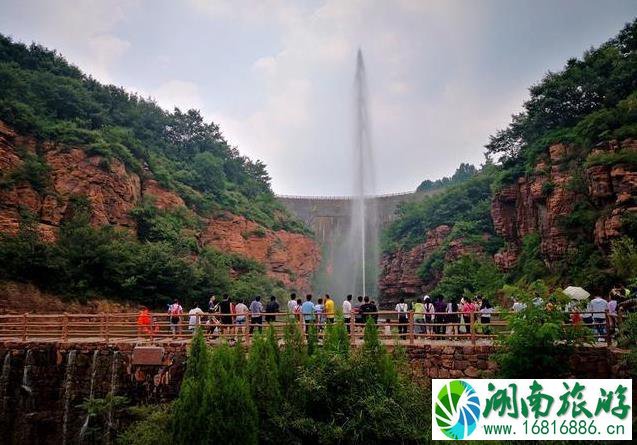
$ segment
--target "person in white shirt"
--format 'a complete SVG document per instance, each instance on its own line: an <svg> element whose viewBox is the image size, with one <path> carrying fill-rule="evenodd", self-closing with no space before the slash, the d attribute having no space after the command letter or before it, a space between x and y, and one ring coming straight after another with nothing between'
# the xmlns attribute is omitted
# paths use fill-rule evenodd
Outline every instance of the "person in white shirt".
<svg viewBox="0 0 637 445"><path fill-rule="evenodd" d="M290 295L290 299L288 303L287 304L288 311L290 314L294 314L297 307L297 300L295 292Z"/></svg>
<svg viewBox="0 0 637 445"><path fill-rule="evenodd" d="M189 330L194 332L197 326L201 325L201 315L203 315L204 311L200 308L198 304L196 304L195 307L188 312L189 318Z"/></svg>
<svg viewBox="0 0 637 445"><path fill-rule="evenodd" d="M237 326L237 334L241 334L245 333L246 317L249 311L249 307L245 304L245 300L242 299L235 307L235 312L236 316L235 318L235 322Z"/></svg>
<svg viewBox="0 0 637 445"><path fill-rule="evenodd" d="M520 312L527 308L526 304L523 303L515 299L513 304L512 309L514 312Z"/></svg>
<svg viewBox="0 0 637 445"><path fill-rule="evenodd" d="M406 335L408 328L408 306L405 302L404 297L401 297L399 303L395 307L395 309L398 314L398 331L401 337L401 339L406 340Z"/></svg>
<svg viewBox="0 0 637 445"><path fill-rule="evenodd" d="M595 325L597 332L601 339L605 334L605 314L608 309L608 304L606 300L599 296L595 296L589 303L588 306L587 311L592 314L592 318Z"/></svg>
<svg viewBox="0 0 637 445"><path fill-rule="evenodd" d="M608 308L611 334L613 334L617 325L617 309L618 303L613 292L610 292L608 299Z"/></svg>
<svg viewBox="0 0 637 445"><path fill-rule="evenodd" d="M348 334L350 333L351 325L350 327L351 321L351 316L352 306L351 301L353 297L350 293L343 302L342 307L344 322L346 326Z"/></svg>

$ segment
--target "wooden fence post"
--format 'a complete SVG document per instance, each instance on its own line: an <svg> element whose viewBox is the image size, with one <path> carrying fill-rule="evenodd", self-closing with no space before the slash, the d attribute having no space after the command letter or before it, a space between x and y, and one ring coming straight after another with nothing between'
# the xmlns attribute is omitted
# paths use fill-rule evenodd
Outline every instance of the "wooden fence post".
<svg viewBox="0 0 637 445"><path fill-rule="evenodd" d="M411 311L408 314L408 319L409 339L409 344L413 346L415 338L414 319L414 313L415 312Z"/></svg>
<svg viewBox="0 0 637 445"><path fill-rule="evenodd" d="M110 317L109 313L106 313L105 333L104 337L106 343L109 343L110 325Z"/></svg>
<svg viewBox="0 0 637 445"><path fill-rule="evenodd" d="M605 331L606 343L608 347L610 347L612 342L611 328L610 315L608 309L606 309L605 312Z"/></svg>
<svg viewBox="0 0 637 445"><path fill-rule="evenodd" d="M356 332L355 317L353 313L350 313L350 319L349 323L350 329L350 344L355 344L356 336Z"/></svg>
<svg viewBox="0 0 637 445"><path fill-rule="evenodd" d="M476 342L475 323L475 314L474 312L470 312L470 327L471 339L471 343L475 346Z"/></svg>
<svg viewBox="0 0 637 445"><path fill-rule="evenodd" d="M65 312L63 318L63 331L62 340L65 344L68 340L69 326L69 318L68 313Z"/></svg>
<svg viewBox="0 0 637 445"><path fill-rule="evenodd" d="M23 323L22 330L22 341L26 341L27 337L27 331L28 327L27 322L27 313L24 313L23 316L22 325Z"/></svg>
<svg viewBox="0 0 637 445"><path fill-rule="evenodd" d="M246 315L246 321L244 335L245 335L245 339L246 347L250 341L251 337L250 332L252 321L252 316L251 312Z"/></svg>

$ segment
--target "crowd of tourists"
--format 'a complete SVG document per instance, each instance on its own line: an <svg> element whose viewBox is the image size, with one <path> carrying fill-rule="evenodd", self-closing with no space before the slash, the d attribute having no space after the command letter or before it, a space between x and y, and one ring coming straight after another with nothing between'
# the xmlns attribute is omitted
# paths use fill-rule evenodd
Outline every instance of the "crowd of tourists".
<svg viewBox="0 0 637 445"><path fill-rule="evenodd" d="M491 320L496 310L487 298L476 296L447 301L441 296L433 298L427 295L413 299L408 303L402 297L392 310L380 312L376 302L368 296L358 296L346 295L339 310L349 334L354 329L359 330L370 320L383 326L385 335L391 335L394 327L397 334L404 340L408 334L433 338L454 338L472 333L492 335ZM238 335L262 331L263 325L291 317L303 325L306 331L313 325L320 333L327 324L335 323L337 313L336 302L327 294L316 299L310 294L303 299L293 293L282 308L275 296L270 296L266 303L259 295L249 302L243 299L232 300L228 294L219 299L214 295L210 298L206 312L197 303L186 314L178 299L169 305L167 311L170 330L173 335L181 334L184 328L191 332L201 326L210 334L231 334ZM565 322L588 324L599 338L614 332L617 321L619 291L613 290L606 299L596 296L584 303L575 300L560 309L569 314ZM137 319L138 329L142 334L158 333L159 325L147 308L143 308ZM526 303L514 299L511 308L499 308L497 312L507 311L520 312L527 307ZM557 310L557 303L551 300L546 302L538 297L532 304L546 305L545 310Z"/></svg>

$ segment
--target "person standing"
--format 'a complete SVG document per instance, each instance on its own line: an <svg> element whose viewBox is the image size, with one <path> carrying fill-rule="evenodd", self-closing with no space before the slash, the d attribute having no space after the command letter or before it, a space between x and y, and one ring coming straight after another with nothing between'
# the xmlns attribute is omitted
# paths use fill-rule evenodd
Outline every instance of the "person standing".
<svg viewBox="0 0 637 445"><path fill-rule="evenodd" d="M183 308L179 303L177 299L174 299L173 304L169 306L168 312L169 314L169 318L170 328L173 335L177 333L181 333L180 321L180 317L183 313Z"/></svg>
<svg viewBox="0 0 637 445"><path fill-rule="evenodd" d="M137 321L138 335L144 334L146 335L150 335L152 331L151 326L152 321L150 313L147 307L143 306L138 316Z"/></svg>
<svg viewBox="0 0 637 445"><path fill-rule="evenodd" d="M440 335L439 339L445 334L446 330L446 317L447 305L444 300L442 295L439 295L436 299L434 303L435 314L434 319L435 325L435 333Z"/></svg>
<svg viewBox="0 0 637 445"><path fill-rule="evenodd" d="M305 323L305 330L307 334L309 327L314 321L315 306L312 301L312 294L307 294L306 297L306 301L302 304L301 308L301 312Z"/></svg>
<svg viewBox="0 0 637 445"><path fill-rule="evenodd" d="M379 314L378 313L378 308L376 302L373 300L372 299L370 303L372 307L372 318L373 318L375 323L378 323Z"/></svg>
<svg viewBox="0 0 637 445"><path fill-rule="evenodd" d="M465 327L465 333L470 333L472 328L471 327L471 314L475 312L475 305L472 301L470 297L466 297L465 302L462 306L462 314Z"/></svg>
<svg viewBox="0 0 637 445"><path fill-rule="evenodd" d="M208 304L209 312L213 313L218 311L218 304L217 299L215 295L211 295L210 299Z"/></svg>
<svg viewBox="0 0 637 445"><path fill-rule="evenodd" d="M406 340L406 335L408 328L408 306L405 302L404 297L401 297L398 304L394 307L398 315L398 331L400 336L402 340Z"/></svg>
<svg viewBox="0 0 637 445"><path fill-rule="evenodd" d="M200 308L198 304L195 304L195 307L189 311L188 316L189 314L189 331L194 332L197 327L201 324L201 316L205 313Z"/></svg>
<svg viewBox="0 0 637 445"><path fill-rule="evenodd" d="M271 296L269 301L266 306L266 318L266 322L271 323L276 321L276 315L271 315L278 313L280 308L279 304L276 300L276 296Z"/></svg>
<svg viewBox="0 0 637 445"><path fill-rule="evenodd" d="M351 325L350 327L351 322L352 304L351 305L352 296L350 293L343 302L342 306L344 322L345 323L348 334L351 333Z"/></svg>
<svg viewBox="0 0 637 445"><path fill-rule="evenodd" d="M235 318L235 322L237 326L237 334L242 333L241 334L245 333L246 317L250 309L245 305L244 299L241 299L235 308L236 317Z"/></svg>
<svg viewBox="0 0 637 445"><path fill-rule="evenodd" d="M483 326L483 333L488 335L491 331L489 325L491 321L491 314L493 311L492 307L488 299L485 298L481 300L480 315L480 321Z"/></svg>
<svg viewBox="0 0 637 445"><path fill-rule="evenodd" d="M456 339L456 335L459 333L460 323L460 317L459 313L460 311L459 306L454 297L447 306L447 322L450 323L450 330L454 337L452 338Z"/></svg>
<svg viewBox="0 0 637 445"><path fill-rule="evenodd" d="M251 302L250 307L251 318L250 329L249 331L251 335L254 331L256 325L261 333L262 331L262 321L263 323L262 314L264 311L263 305L260 300L261 300L261 296L256 296L254 300Z"/></svg>
<svg viewBox="0 0 637 445"><path fill-rule="evenodd" d="M433 324L435 320L434 311L435 313L435 308L431 301L430 297L427 294L424 298L424 302L425 322L426 322L425 331L426 333L431 334L434 332L434 328Z"/></svg>
<svg viewBox="0 0 637 445"><path fill-rule="evenodd" d="M355 327L360 327L364 322L363 316L361 310L361 308L363 304L363 297L359 295L357 298L357 302L354 304L353 309L354 314L355 318Z"/></svg>
<svg viewBox="0 0 637 445"><path fill-rule="evenodd" d="M297 302L297 298L295 293L290 294L290 300L288 301L287 306L289 314L293 314L296 312Z"/></svg>
<svg viewBox="0 0 637 445"><path fill-rule="evenodd" d="M361 321L364 325L370 318L375 321L374 315L375 311L375 305L371 304L368 296L365 296L363 300L364 302L360 307L360 312L362 320Z"/></svg>
<svg viewBox="0 0 637 445"><path fill-rule="evenodd" d="M608 297L608 304L609 322L610 326L611 334L614 334L617 324L617 309L618 303L616 299L615 295L612 291Z"/></svg>
<svg viewBox="0 0 637 445"><path fill-rule="evenodd" d="M325 309L325 308L323 304L323 299L319 298L316 305L314 307L314 311L316 315L316 319L317 325L319 331L322 330L323 325L325 316L324 317Z"/></svg>
<svg viewBox="0 0 637 445"><path fill-rule="evenodd" d="M231 302L230 298L228 294L224 294L223 299L218 306L218 310L220 313L221 322L221 326L220 330L222 334L226 332L231 330L233 323L232 311Z"/></svg>
<svg viewBox="0 0 637 445"><path fill-rule="evenodd" d="M423 334L423 328L422 324L424 323L424 311L425 313L424 305L421 300L417 297L414 302L412 306L414 313L414 329L416 334Z"/></svg>
<svg viewBox="0 0 637 445"><path fill-rule="evenodd" d="M587 311L592 315L592 319L596 330L598 335L598 340L602 340L605 333L605 320L606 312L608 309L608 305L607 301L600 296L595 296L588 305Z"/></svg>
<svg viewBox="0 0 637 445"><path fill-rule="evenodd" d="M324 303L327 322L330 323L334 323L335 319L335 306L334 302L329 295L330 294L325 294L325 305Z"/></svg>

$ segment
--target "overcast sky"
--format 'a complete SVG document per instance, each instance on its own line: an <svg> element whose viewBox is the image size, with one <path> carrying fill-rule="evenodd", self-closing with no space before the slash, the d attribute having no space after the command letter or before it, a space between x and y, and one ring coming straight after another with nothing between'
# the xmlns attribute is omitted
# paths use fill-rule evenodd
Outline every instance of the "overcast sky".
<svg viewBox="0 0 637 445"><path fill-rule="evenodd" d="M36 41L61 52L70 61L97 78L152 97L163 107L197 108L220 125L227 139L249 157L263 160L268 165L275 193L306 195L343 195L351 192L353 89L355 54L359 45L363 50L368 72L374 151L377 167L377 193L388 193L412 190L425 178L435 179L452 173L460 162L482 163L483 146L494 131L505 126L528 95L527 88L549 70L559 70L566 60L614 35L637 14L636 0L504 0L494 1L361 0L255 1L233 0L101 1L1 0L0 31L24 42Z"/></svg>

